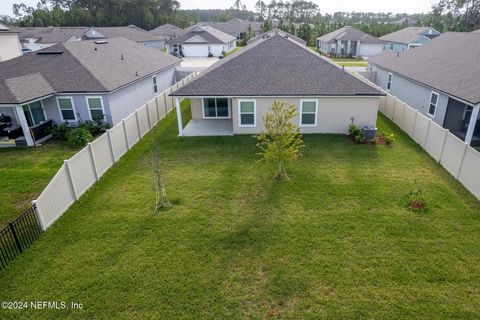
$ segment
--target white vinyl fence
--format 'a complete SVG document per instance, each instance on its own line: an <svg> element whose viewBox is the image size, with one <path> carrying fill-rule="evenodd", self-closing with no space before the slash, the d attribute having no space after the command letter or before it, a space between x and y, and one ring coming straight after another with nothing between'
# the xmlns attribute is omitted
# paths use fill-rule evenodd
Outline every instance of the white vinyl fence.
<svg viewBox="0 0 480 320"><path fill-rule="evenodd" d="M50 182L37 199L31 202L36 206L41 225L44 231L50 226L76 201L112 166L163 118L174 108L173 98L167 97L169 93L197 77L195 72L163 92L131 114L88 145L64 163Z"/></svg>
<svg viewBox="0 0 480 320"><path fill-rule="evenodd" d="M476 198L480 200L480 153L458 138L447 129L440 126L419 112L390 94L386 93L386 97L382 98L380 103L379 110L395 123L424 149L428 152L430 156L440 163L446 170L466 187Z"/></svg>

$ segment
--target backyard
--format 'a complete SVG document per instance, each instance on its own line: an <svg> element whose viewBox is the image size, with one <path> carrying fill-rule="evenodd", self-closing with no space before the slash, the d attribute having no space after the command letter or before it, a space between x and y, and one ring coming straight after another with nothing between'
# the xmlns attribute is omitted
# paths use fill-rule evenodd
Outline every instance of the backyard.
<svg viewBox="0 0 480 320"><path fill-rule="evenodd" d="M1 148L0 151L0 184L0 229L8 222L19 215L31 205L31 201L35 199L45 187L58 170L62 164L63 160L67 159L77 151L50 141L37 148Z"/></svg>
<svg viewBox="0 0 480 320"><path fill-rule="evenodd" d="M100 319L204 319L286 318L297 319L409 318L430 319L450 318L477 319L480 315L480 203L433 160L385 117L379 116L379 129L395 133L397 140L392 146L355 145L344 135L305 135L304 157L289 169L291 180L276 182L271 179L272 167L266 164L256 164L256 142L251 136L178 138L175 114L171 113L156 129L162 151L164 173L169 197L177 203L170 211L152 214L154 195L151 162L151 133L122 159L33 245L0 274L0 301L60 301L82 303L82 309L0 310L1 317L11 319L91 318ZM426 193L429 209L425 212L412 212L405 208L402 197L417 180ZM183 104L185 123L189 113L186 99Z"/></svg>
<svg viewBox="0 0 480 320"><path fill-rule="evenodd" d="M348 67L366 67L368 66L368 62L365 60L358 58L329 58L337 64L341 66Z"/></svg>

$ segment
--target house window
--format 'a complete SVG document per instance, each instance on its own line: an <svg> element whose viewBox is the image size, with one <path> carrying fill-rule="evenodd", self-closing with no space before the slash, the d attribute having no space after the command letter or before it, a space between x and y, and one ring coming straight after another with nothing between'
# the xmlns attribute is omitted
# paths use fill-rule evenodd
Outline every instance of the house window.
<svg viewBox="0 0 480 320"><path fill-rule="evenodd" d="M394 74L390 73L389 72L388 77L386 89L388 91L392 90L391 89L393 77L393 75Z"/></svg>
<svg viewBox="0 0 480 320"><path fill-rule="evenodd" d="M254 100L239 100L239 126L242 127L255 127L256 125L256 101Z"/></svg>
<svg viewBox="0 0 480 320"><path fill-rule="evenodd" d="M158 89L157 80L156 76L153 76L152 79L154 94L157 94L158 93Z"/></svg>
<svg viewBox="0 0 480 320"><path fill-rule="evenodd" d="M430 102L428 110L428 115L435 117L438 101L439 96L437 92L432 91L430 99Z"/></svg>
<svg viewBox="0 0 480 320"><path fill-rule="evenodd" d="M392 43L390 43L390 50L393 50L394 48L394 44Z"/></svg>
<svg viewBox="0 0 480 320"><path fill-rule="evenodd" d="M71 97L58 97L57 100L62 119L62 121L66 122L71 121L76 121L76 117L75 112L73 101Z"/></svg>
<svg viewBox="0 0 480 320"><path fill-rule="evenodd" d="M103 120L105 116L102 99L101 97L86 97L89 110L91 120Z"/></svg>
<svg viewBox="0 0 480 320"><path fill-rule="evenodd" d="M317 122L317 100L301 100L300 122L300 126L305 127L310 127L316 126Z"/></svg>
<svg viewBox="0 0 480 320"><path fill-rule="evenodd" d="M43 106L41 101L37 101L22 106L28 125L29 127L34 126L46 121L45 112L44 114Z"/></svg>
<svg viewBox="0 0 480 320"><path fill-rule="evenodd" d="M228 104L229 106L228 99L226 98L207 98L203 99L203 114L204 118L230 118Z"/></svg>

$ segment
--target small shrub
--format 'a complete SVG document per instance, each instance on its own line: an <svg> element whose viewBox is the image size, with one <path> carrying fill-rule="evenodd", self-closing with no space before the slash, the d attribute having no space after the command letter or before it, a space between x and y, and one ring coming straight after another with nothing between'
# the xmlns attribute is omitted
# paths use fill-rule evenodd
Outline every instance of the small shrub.
<svg viewBox="0 0 480 320"><path fill-rule="evenodd" d="M395 135L391 133L383 133L384 140L387 145L389 145L393 143L394 141L395 143Z"/></svg>
<svg viewBox="0 0 480 320"><path fill-rule="evenodd" d="M63 141L65 141L67 140L66 136L69 130L70 131L71 129L67 123L62 123L51 128L51 131L50 131L54 138L55 139Z"/></svg>
<svg viewBox="0 0 480 320"><path fill-rule="evenodd" d="M418 211L425 210L427 207L427 203L425 195L423 191L417 181L415 181L414 186L412 190L405 194L405 201L408 208L413 211Z"/></svg>
<svg viewBox="0 0 480 320"><path fill-rule="evenodd" d="M102 119L95 119L97 120L81 122L78 127L83 128L87 130L94 136L104 133L106 130L110 128L110 125L107 123Z"/></svg>
<svg viewBox="0 0 480 320"><path fill-rule="evenodd" d="M359 135L362 135L361 129L356 126L352 124L348 126L348 136L354 138Z"/></svg>
<svg viewBox="0 0 480 320"><path fill-rule="evenodd" d="M365 138L362 134L359 134L355 136L354 139L357 144L361 144L365 143L366 139Z"/></svg>
<svg viewBox="0 0 480 320"><path fill-rule="evenodd" d="M66 135L67 142L69 146L76 148L85 146L87 143L93 140L93 137L91 133L86 129L81 127L77 127L68 131Z"/></svg>

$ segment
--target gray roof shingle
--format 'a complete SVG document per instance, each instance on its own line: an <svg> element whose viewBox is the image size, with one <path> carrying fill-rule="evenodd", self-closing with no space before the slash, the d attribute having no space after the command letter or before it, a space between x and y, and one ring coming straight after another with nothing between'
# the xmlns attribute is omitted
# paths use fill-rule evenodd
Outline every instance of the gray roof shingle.
<svg viewBox="0 0 480 320"><path fill-rule="evenodd" d="M149 31L149 33L155 36L170 37L177 37L185 33L185 30L174 25L168 23L163 25L162 25L154 29Z"/></svg>
<svg viewBox="0 0 480 320"><path fill-rule="evenodd" d="M418 39L424 31L425 31L430 28L428 27L407 27L402 29L386 35L385 35L379 38L382 40L392 42L407 44L411 43Z"/></svg>
<svg viewBox="0 0 480 320"><path fill-rule="evenodd" d="M104 44L98 44L93 41L70 42L58 44L48 48L0 63L0 104L19 104L35 98L42 97L46 94L58 93L109 92L136 81L159 71L178 64L180 60L159 50L143 46L124 38L111 38Z"/></svg>
<svg viewBox="0 0 480 320"><path fill-rule="evenodd" d="M434 39L423 46L397 54L393 52L384 52L370 59L369 63L398 74L430 87L474 104L480 104L480 34L455 32L448 32Z"/></svg>
<svg viewBox="0 0 480 320"><path fill-rule="evenodd" d="M362 43L383 43L385 42L360 30L350 26L346 26L317 38L317 40L321 41L325 43L331 43L337 40L340 41L359 41Z"/></svg>
<svg viewBox="0 0 480 320"><path fill-rule="evenodd" d="M283 36L286 36L301 44L302 45L307 45L307 41L304 40L289 33L279 29L273 29L273 30L263 33L255 37L254 37L247 41L247 44L251 44L266 37L270 37L277 33Z"/></svg>
<svg viewBox="0 0 480 320"><path fill-rule="evenodd" d="M226 57L202 73L198 78L173 92L170 96L232 96L236 97L249 96L319 96L323 95L340 96L353 96L358 95L375 96L384 95L382 93L332 64L310 49L290 39L277 34L272 37L260 40Z"/></svg>
<svg viewBox="0 0 480 320"><path fill-rule="evenodd" d="M225 44L230 42L236 40L236 38L228 34L218 30L209 26L199 26L182 35L169 41L168 44L181 44L195 36L199 36L205 40L209 44Z"/></svg>
<svg viewBox="0 0 480 320"><path fill-rule="evenodd" d="M196 27L201 26L209 26L228 34L235 33L244 33L248 32L249 25L253 32L258 32L261 30L262 22L252 21L246 21L238 18L234 18L226 22L202 22L193 26L186 28L187 31L189 31Z"/></svg>

